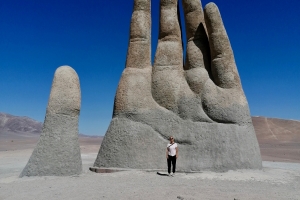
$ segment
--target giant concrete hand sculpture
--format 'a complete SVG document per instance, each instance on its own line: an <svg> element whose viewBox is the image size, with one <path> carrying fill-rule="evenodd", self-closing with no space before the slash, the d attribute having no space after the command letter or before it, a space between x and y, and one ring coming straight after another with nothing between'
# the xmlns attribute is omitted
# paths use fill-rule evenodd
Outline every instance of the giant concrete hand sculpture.
<svg viewBox="0 0 300 200"><path fill-rule="evenodd" d="M45 119L42 132L39 141L30 158L26 166L23 170L20 176L63 176L76 175L82 173L82 163L78 138L78 119L80 110L81 98L79 80L76 72L70 66L62 66L56 70L53 81Z"/></svg>
<svg viewBox="0 0 300 200"><path fill-rule="evenodd" d="M208 4L203 11L200 0L183 0L186 27L187 41L186 60L183 64L183 50L181 38L181 28L178 19L178 12L177 0L160 0L160 28L159 39L153 67L151 65L150 29L151 25L150 0L135 0L131 23L130 36L126 67L123 73L116 93L113 116L111 123L100 148L94 167L103 167L147 169L166 169L165 152L168 136L173 135L179 145L178 169L184 171L212 170L216 171L242 168L261 169L261 161L260 152L250 115L247 101L244 94L236 66L232 49L217 6L213 3Z"/></svg>

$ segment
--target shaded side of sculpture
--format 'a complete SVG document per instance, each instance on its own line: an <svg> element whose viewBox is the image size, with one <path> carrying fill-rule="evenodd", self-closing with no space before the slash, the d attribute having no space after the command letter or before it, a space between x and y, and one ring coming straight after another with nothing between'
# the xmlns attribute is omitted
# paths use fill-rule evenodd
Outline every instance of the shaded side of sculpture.
<svg viewBox="0 0 300 200"><path fill-rule="evenodd" d="M135 0L131 23L130 38L126 65L119 84L115 99L113 118L100 148L94 167L103 167L149 169L166 169L165 150L168 142L167 138L172 135L179 145L178 171L192 171L209 170L220 171L245 168L258 169L262 167L259 147L251 120L248 104L242 88L240 78L236 66L232 49L217 6L213 3L208 4L203 11L200 0L183 0L187 39L186 59L184 64L180 27L178 19L177 0L160 0L160 33L153 67L151 66L150 45L150 35L151 17L150 0Z"/></svg>
<svg viewBox="0 0 300 200"><path fill-rule="evenodd" d="M82 171L82 163L78 138L78 120L80 111L81 97L79 79L76 72L70 66L62 66L56 70L53 81L45 119L41 136L36 147L33 152L26 166L19 177L28 176L64 176L80 174Z"/></svg>

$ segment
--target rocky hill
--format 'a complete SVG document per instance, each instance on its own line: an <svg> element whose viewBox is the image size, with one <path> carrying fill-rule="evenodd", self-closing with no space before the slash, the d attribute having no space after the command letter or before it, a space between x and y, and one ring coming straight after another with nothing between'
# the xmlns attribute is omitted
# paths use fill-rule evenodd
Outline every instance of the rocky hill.
<svg viewBox="0 0 300 200"><path fill-rule="evenodd" d="M255 128L256 134L259 141L259 143L271 143L269 142L276 143L283 143L300 142L300 121L292 120L288 120L272 118L260 117L252 117L253 124Z"/></svg>
<svg viewBox="0 0 300 200"><path fill-rule="evenodd" d="M252 117L253 122L257 137L260 147L262 159L266 161L300 162L300 121L279 119L262 117ZM34 120L28 117L20 117L4 113L0 113L0 151L27 149L33 149L38 141L42 128L42 123ZM90 136L79 134L79 141L82 152L96 152L98 151L103 138L102 136Z"/></svg>
<svg viewBox="0 0 300 200"><path fill-rule="evenodd" d="M300 121L279 119L274 118L258 117L252 117L253 125L254 125L257 137L260 143L277 142L283 143L294 142L300 142ZM42 130L43 123L35 120L28 117L14 116L10 114L2 113L0 111L0 135L3 135L5 133L12 133L21 135L25 136L34 134L38 136ZM80 134L80 136L85 136L87 135Z"/></svg>
<svg viewBox="0 0 300 200"><path fill-rule="evenodd" d="M0 113L0 135L2 135L6 133L11 133L23 135L30 134L30 135L33 134L39 135L41 133L42 129L43 123L39 122L28 117L13 116L13 115L8 114L4 113Z"/></svg>
<svg viewBox="0 0 300 200"><path fill-rule="evenodd" d="M271 161L292 162L300 162L300 121L279 119L262 117L252 117L253 122L257 137L260 147L262 158L265 161Z"/></svg>
<svg viewBox="0 0 300 200"><path fill-rule="evenodd" d="M14 116L10 114L0 112L0 151L4 151L26 149L33 149L38 141L40 135L42 131L43 123L32 119L27 117ZM84 152L90 150L98 151L100 145L103 138L102 136L91 136L80 134L79 139L81 150Z"/></svg>

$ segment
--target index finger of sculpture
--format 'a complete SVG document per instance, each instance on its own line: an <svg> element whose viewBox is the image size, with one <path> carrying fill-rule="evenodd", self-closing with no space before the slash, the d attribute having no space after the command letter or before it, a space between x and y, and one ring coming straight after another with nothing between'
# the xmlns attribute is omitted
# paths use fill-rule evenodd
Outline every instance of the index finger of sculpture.
<svg viewBox="0 0 300 200"><path fill-rule="evenodd" d="M229 39L222 20L218 7L214 3L210 3L206 5L204 10L205 20L208 33L212 60L211 65L212 74L215 82L219 87L226 88L232 88L241 87L240 79L237 70L233 53Z"/></svg>
<svg viewBox="0 0 300 200"><path fill-rule="evenodd" d="M151 9L150 0L134 0L134 9L131 20L130 34L130 38L127 56L126 67L139 68L143 68L151 66L151 28L151 16L150 11Z"/></svg>
<svg viewBox="0 0 300 200"><path fill-rule="evenodd" d="M177 0L160 0L160 22L159 39L154 64L154 66L176 66L175 68L179 66L182 67L183 61L182 48L181 33L178 19L177 6Z"/></svg>

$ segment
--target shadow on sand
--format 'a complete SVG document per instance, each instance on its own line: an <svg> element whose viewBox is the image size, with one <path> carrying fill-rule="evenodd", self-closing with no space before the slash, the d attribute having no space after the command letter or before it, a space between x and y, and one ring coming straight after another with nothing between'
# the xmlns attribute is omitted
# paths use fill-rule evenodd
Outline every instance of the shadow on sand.
<svg viewBox="0 0 300 200"><path fill-rule="evenodd" d="M170 176L168 175L170 174L166 173L157 172L157 175L164 176Z"/></svg>

